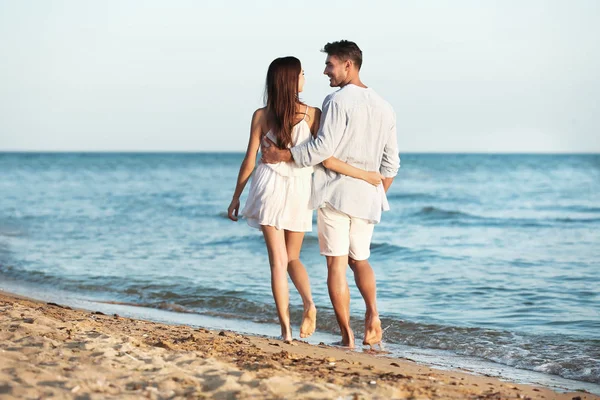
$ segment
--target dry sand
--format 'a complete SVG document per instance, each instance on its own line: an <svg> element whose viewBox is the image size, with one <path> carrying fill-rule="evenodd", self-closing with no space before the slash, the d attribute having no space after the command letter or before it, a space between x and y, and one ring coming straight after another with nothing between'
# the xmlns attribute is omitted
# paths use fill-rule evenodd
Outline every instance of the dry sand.
<svg viewBox="0 0 600 400"><path fill-rule="evenodd" d="M178 398L252 399L267 398L306 399L358 399L367 398L392 399L600 399L600 397L586 393L558 393L546 388L517 384L455 371L439 371L405 360L394 359L322 345L316 346L300 342L287 344L271 339L183 326L175 326L108 315L31 300L0 292L0 399L74 398L78 399L137 398L165 399Z"/></svg>

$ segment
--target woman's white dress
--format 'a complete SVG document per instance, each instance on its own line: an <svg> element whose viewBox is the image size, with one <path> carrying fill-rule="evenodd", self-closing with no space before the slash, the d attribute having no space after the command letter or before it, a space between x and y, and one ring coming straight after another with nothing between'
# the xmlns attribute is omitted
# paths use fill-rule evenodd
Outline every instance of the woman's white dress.
<svg viewBox="0 0 600 400"><path fill-rule="evenodd" d="M266 164L260 163L254 172L251 183L249 194L241 214L250 226L259 229L264 225L273 226L279 229L301 232L308 232L312 230L312 210L309 206L311 192L313 167L299 168L292 162L282 162L275 164ZM292 146L301 145L312 139L310 127L304 118L292 128ZM275 137L270 131L265 135L274 142L278 142Z"/></svg>

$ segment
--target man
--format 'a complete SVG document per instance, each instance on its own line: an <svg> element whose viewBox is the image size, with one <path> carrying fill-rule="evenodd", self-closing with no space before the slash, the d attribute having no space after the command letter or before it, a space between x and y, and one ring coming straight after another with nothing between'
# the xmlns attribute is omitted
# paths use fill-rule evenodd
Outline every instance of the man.
<svg viewBox="0 0 600 400"><path fill-rule="evenodd" d="M349 290L346 278L346 267L350 265L357 285L366 305L364 345L381 344L382 331L376 303L376 282L374 273L368 261L374 224L380 222L381 212L390 209L385 195L400 167L396 131L395 114L390 104L361 82L359 74L362 63L362 50L353 42L343 40L326 44L323 50L327 55L324 73L330 80L330 86L341 88L325 98L319 133L315 140L283 151L272 145L262 147L262 161L268 163L293 160L299 167L315 166L332 156L356 167L372 171L378 171L384 176L383 185L375 187L363 181L339 174L320 166L315 169L311 202L312 208L318 208L318 228L320 251L327 258L328 276L327 282L329 294L342 335L342 345L354 348L354 336L350 327Z"/></svg>

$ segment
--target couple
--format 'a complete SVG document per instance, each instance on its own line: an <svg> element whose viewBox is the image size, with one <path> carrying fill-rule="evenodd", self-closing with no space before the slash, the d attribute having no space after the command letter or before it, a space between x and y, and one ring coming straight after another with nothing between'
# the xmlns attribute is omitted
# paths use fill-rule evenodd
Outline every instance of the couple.
<svg viewBox="0 0 600 400"><path fill-rule="evenodd" d="M249 225L262 230L267 248L271 270L271 284L284 342L292 340L289 312L288 272L303 301L304 311L300 332L302 338L310 336L316 328L316 309L312 298L309 279L305 268L299 259L304 233L312 230L312 209L318 209L318 232L320 253L326 257L328 272L327 282L329 294L341 332L343 346L354 347L354 336L350 327L349 290L346 275L347 265L352 269L356 284L365 302L366 309L363 345L381 344L382 330L376 304L376 283L374 273L368 261L374 225L380 221L381 212L389 209L385 193L396 175L400 164L396 134L395 115L390 104L361 82L359 72L362 62L362 52L355 43L343 40L326 44L323 50L327 55L324 73L330 80L330 86L341 88L325 98L322 112L301 102L298 97L304 86L304 74L299 60L293 57L278 58L269 65L266 81L266 107L257 110L253 115L247 152L240 168L235 191L228 212L229 218L237 222L241 194L254 169L258 150L262 152L261 162L254 173L248 198L242 214Z"/></svg>

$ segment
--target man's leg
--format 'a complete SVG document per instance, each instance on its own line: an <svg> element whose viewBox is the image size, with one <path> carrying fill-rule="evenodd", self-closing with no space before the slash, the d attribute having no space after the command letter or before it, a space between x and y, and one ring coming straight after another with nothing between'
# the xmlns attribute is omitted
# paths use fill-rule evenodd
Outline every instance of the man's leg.
<svg viewBox="0 0 600 400"><path fill-rule="evenodd" d="M370 254L370 246L374 225L365 220L358 218L352 218L350 228L350 253L349 264L354 274L355 282L364 300L366 308L365 321L365 331L363 341L363 345L373 345L381 342L382 338L381 322L380 321L376 301L376 281L374 272L368 261Z"/></svg>
<svg viewBox="0 0 600 400"><path fill-rule="evenodd" d="M346 275L346 271L348 263L348 252L350 244L349 234L350 228L350 217L342 213L328 205L318 210L318 228L319 242L321 255L327 256L328 277L327 281L329 294L341 332L342 338L342 344L349 347L354 347L354 336L349 324L350 314L349 299L350 301L349 290Z"/></svg>
<svg viewBox="0 0 600 400"><path fill-rule="evenodd" d="M342 345L354 348L354 336L350 326L350 298L349 289L346 277L346 270L348 263L348 255L342 256L327 256L328 275L327 282L329 294L335 313L342 337Z"/></svg>
<svg viewBox="0 0 600 400"><path fill-rule="evenodd" d="M365 320L365 331L363 341L363 345L372 345L381 342L382 336L381 323L377 309L376 298L376 282L375 275L367 259L358 261L353 259L349 259L349 264L354 274L355 282L365 302L366 309Z"/></svg>

